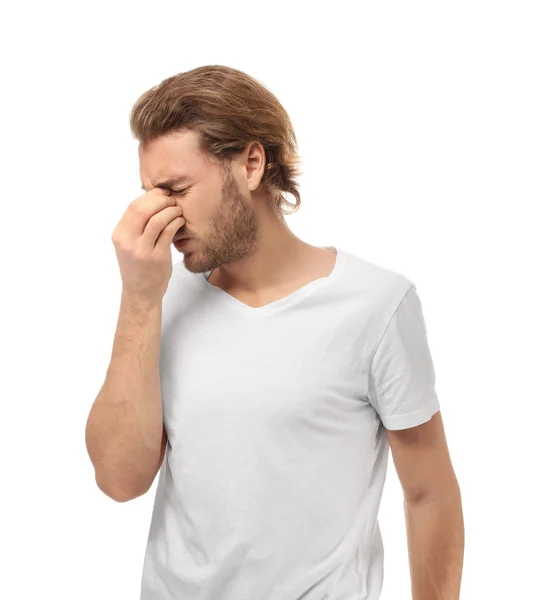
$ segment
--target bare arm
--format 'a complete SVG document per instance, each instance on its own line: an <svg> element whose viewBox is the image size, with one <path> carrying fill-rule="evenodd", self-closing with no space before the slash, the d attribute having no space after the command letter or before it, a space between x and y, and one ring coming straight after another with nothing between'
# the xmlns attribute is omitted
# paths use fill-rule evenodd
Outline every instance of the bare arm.
<svg viewBox="0 0 538 600"><path fill-rule="evenodd" d="M463 564L464 542L464 530L462 508L459 487L454 486L453 492L438 497L424 498L416 502L404 502L411 574L413 600L459 600Z"/></svg>
<svg viewBox="0 0 538 600"><path fill-rule="evenodd" d="M111 358L104 383L91 409L86 426L86 446L94 467L97 485L105 494L118 501L125 501L144 494L150 487L161 465L167 440L163 425L162 406L159 371L160 332L162 312L161 304L146 306L122 294L121 304Z"/></svg>
<svg viewBox="0 0 538 600"><path fill-rule="evenodd" d="M464 523L460 488L452 466L440 410L425 424L402 430L387 430L395 467L403 489L413 600L459 600L464 556Z"/></svg>

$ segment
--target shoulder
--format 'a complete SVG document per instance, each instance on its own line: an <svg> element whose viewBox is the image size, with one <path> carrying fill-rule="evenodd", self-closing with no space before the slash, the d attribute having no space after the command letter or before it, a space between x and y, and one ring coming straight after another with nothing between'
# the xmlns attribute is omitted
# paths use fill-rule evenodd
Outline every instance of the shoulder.
<svg viewBox="0 0 538 600"><path fill-rule="evenodd" d="M345 259L346 283L350 288L355 297L364 299L377 313L390 314L394 311L410 289L415 288L415 284L408 276L403 273L380 264L366 259L354 253L343 250Z"/></svg>
<svg viewBox="0 0 538 600"><path fill-rule="evenodd" d="M172 271L162 303L164 319L176 318L181 314L197 303L202 292L201 280L203 274L195 274L186 269L182 258L172 263Z"/></svg>

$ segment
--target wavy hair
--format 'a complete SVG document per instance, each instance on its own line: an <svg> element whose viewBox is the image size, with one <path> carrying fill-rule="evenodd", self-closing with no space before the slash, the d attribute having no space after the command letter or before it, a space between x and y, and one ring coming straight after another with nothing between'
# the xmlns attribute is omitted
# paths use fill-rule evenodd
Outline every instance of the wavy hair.
<svg viewBox="0 0 538 600"><path fill-rule="evenodd" d="M224 65L205 65L167 78L141 95L132 108L130 115L130 128L133 136L143 145L161 135L183 128L198 132L201 150L216 158L221 165L229 162L231 155L242 151L250 141L257 141L264 148L266 163L261 183L280 214L292 214L299 209L301 201L297 177L303 173L296 167L300 162L295 134L289 115L272 92L254 78L239 70ZM295 204L289 203L282 193L291 193L296 199Z"/></svg>

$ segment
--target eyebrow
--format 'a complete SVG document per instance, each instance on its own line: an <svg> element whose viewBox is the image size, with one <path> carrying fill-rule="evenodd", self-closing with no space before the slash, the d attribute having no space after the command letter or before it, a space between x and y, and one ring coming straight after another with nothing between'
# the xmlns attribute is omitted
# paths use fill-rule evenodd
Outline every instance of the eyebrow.
<svg viewBox="0 0 538 600"><path fill-rule="evenodd" d="M153 187L168 189L177 184L188 181L190 177L184 176L180 176L178 177L174 177L160 182ZM145 187L142 184L141 189L146 191Z"/></svg>

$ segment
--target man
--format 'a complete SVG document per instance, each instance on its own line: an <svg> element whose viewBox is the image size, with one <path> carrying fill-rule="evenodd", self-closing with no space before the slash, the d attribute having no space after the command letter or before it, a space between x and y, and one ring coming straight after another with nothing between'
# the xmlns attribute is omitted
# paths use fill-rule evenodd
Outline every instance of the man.
<svg viewBox="0 0 538 600"><path fill-rule="evenodd" d="M120 311L110 366L87 421L86 442L100 489L119 502L142 496L160 473L142 575L141 600L360 600L377 600L383 582L383 545L377 518L390 450L403 488L413 600L459 599L463 554L463 520L460 493L447 448L421 306L415 284L401 274L371 263L337 246L319 248L298 239L285 224L281 190L291 191L300 203L296 182L294 136L287 115L274 96L248 75L227 67L209 65L168 79L142 96L132 112L131 125L139 141L140 178L145 193L130 204L113 234L123 285ZM172 265L171 245L184 255Z"/></svg>

